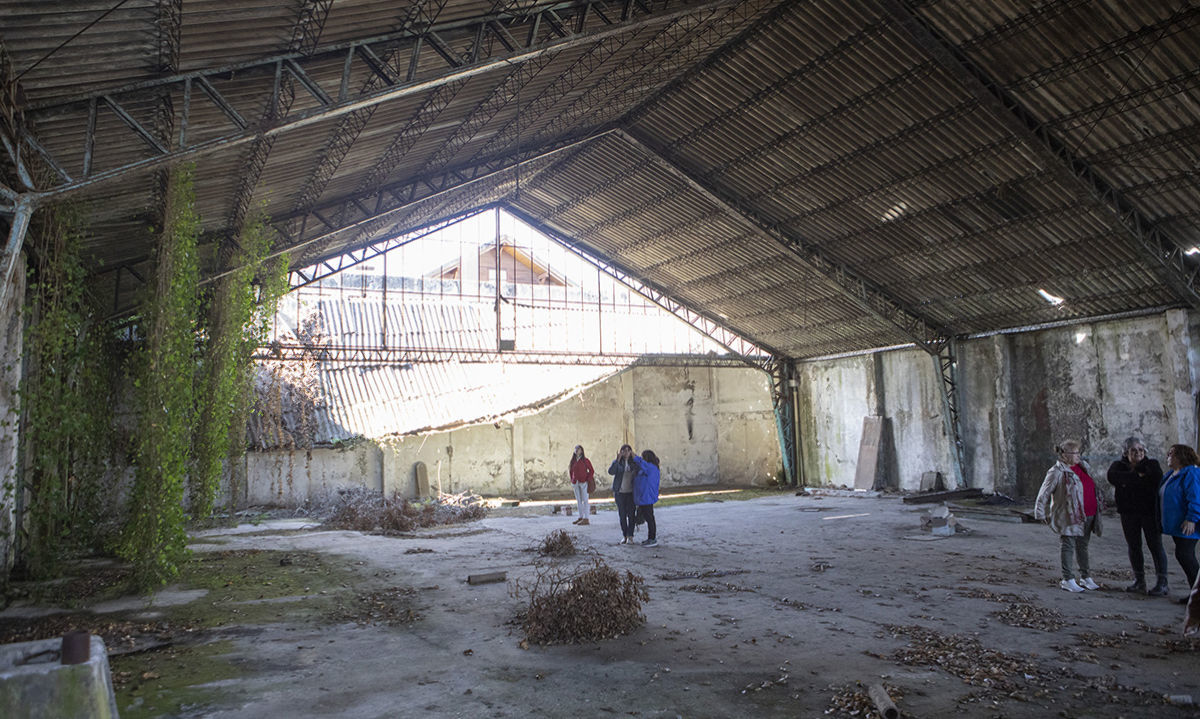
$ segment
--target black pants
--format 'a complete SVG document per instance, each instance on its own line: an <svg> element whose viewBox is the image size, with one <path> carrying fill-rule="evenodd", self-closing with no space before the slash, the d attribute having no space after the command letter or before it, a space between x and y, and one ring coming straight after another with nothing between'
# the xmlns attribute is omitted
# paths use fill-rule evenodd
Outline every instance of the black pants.
<svg viewBox="0 0 1200 719"><path fill-rule="evenodd" d="M639 505L637 509L643 521L647 524L648 534L648 540L652 540L656 539L656 526L653 505Z"/></svg>
<svg viewBox="0 0 1200 719"><path fill-rule="evenodd" d="M1200 569L1200 563L1197 559L1196 554L1197 539L1182 538L1173 536L1175 547L1175 556L1185 572L1189 587L1194 586Z"/></svg>
<svg viewBox="0 0 1200 719"><path fill-rule="evenodd" d="M635 506L632 492L615 492L614 497L618 512L620 525L623 537L634 537L634 526Z"/></svg>
<svg viewBox="0 0 1200 719"><path fill-rule="evenodd" d="M1140 579L1145 576L1142 541L1144 535L1146 546L1150 552L1157 576L1164 577L1168 574L1167 561L1158 520L1153 514L1141 514L1129 513L1120 515L1122 527L1128 548L1130 565L1136 577Z"/></svg>

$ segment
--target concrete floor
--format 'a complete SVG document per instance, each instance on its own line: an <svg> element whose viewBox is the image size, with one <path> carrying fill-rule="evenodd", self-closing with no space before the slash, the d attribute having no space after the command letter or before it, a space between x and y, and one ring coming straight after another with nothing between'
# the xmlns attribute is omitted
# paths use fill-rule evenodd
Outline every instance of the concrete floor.
<svg viewBox="0 0 1200 719"><path fill-rule="evenodd" d="M1118 519L1111 516L1108 535L1092 541L1093 575L1105 589L1072 595L1058 589L1058 539L1041 525L964 520L971 533L920 542L919 516L930 506L909 506L894 498L780 496L746 501L711 502L658 509L660 547L619 546L616 512L601 510L587 527L575 527L568 518L523 508L476 523L400 538L320 531L263 536L269 526L296 529L295 520L253 527L253 536L220 530L220 549L263 548L325 552L382 572L392 586L414 587L420 620L405 628L271 624L228 632L230 656L245 674L220 686L220 705L197 708L197 715L227 718L338 716L343 717L820 717L859 683L883 682L893 689L904 716L938 717L967 712L992 717L1194 717L1194 708L1165 702L1165 695L1200 695L1194 640L1181 638L1182 608L1170 601L1123 593L1129 574ZM511 621L522 603L510 593L513 580L533 577L536 554L526 551L556 528L565 528L612 566L644 576L650 596L644 627L628 636L595 644L520 648L521 632ZM927 662L934 640L913 628L959 636L960 654L941 658L959 674L981 672L972 683ZM996 615L1004 610L1037 622L1063 615L1056 632L1009 625ZM466 585L467 574L506 570L510 584ZM1172 558L1172 587L1181 595L1184 581ZM669 578L715 570L724 576Z"/></svg>

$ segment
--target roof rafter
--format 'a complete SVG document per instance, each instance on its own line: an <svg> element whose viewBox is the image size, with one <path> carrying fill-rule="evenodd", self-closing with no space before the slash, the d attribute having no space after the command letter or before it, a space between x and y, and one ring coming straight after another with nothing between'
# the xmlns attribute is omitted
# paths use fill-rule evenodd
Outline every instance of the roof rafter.
<svg viewBox="0 0 1200 719"><path fill-rule="evenodd" d="M506 204L504 208L523 222L556 241L566 249L607 275L626 285L720 345L751 367L763 369L769 357L761 353L765 351L776 357L782 355L777 350L761 343L751 342L711 317L674 298L664 289L622 267L608 258L602 260L583 250L564 233L520 209Z"/></svg>
<svg viewBox="0 0 1200 719"><path fill-rule="evenodd" d="M1200 308L1200 296L1195 287L1195 273L1185 258L1183 246L1169 237L1060 139L1054 136L1046 125L1037 120L1021 103L1002 88L979 67L898 0L881 0L884 8L917 46L925 51L957 80L998 121L1023 141L1062 182L1085 192L1098 206L1107 210L1113 220L1142 250L1143 256L1159 269L1161 275L1181 301L1194 308Z"/></svg>
<svg viewBox="0 0 1200 719"><path fill-rule="evenodd" d="M763 236L783 246L837 287L841 292L871 314L888 323L927 352L937 354L952 335L948 330L934 325L846 266L832 259L819 248L814 247L777 226L751 209L741 205L738 200L719 188L706 182L657 153L651 143L625 131L617 133L645 152L656 157L663 167L686 181L697 191Z"/></svg>
<svg viewBox="0 0 1200 719"><path fill-rule="evenodd" d="M513 29L533 26L547 12L580 12L591 3L577 0L536 7L530 12L502 13L441 24L330 47L307 58L301 53L285 54L262 60L146 80L115 89L41 103L30 103L26 110L55 113L74 105L101 105L115 111L123 95L139 96L164 90L181 99L183 121L177 150L150 146L146 157L98 172L89 167L77 177L66 172L67 163L58 161L24 128L17 143L37 153L60 170L52 185L41 189L35 198L38 203L76 193L92 186L183 159L247 144L261 137L273 137L300 128L447 85L573 47L584 46L650 26L674 24L678 20L740 4L735 0L666 0L646 6L635 5L628 19L606 26L598 13L593 15L597 27L556 39L529 33L526 44L509 51ZM409 42L415 47L430 34L474 47L472 59L424 77L394 78L381 89L354 92L345 73L336 93L324 93L303 68L308 60L329 62L332 58L350 64L363 62L362 55L373 47L386 48L398 42ZM266 127L251 127L217 89L215 82L236 75L240 81L257 80L263 106L278 104L280 89L274 79L286 72L297 77L317 102L316 106L293 112ZM210 102L222 110L228 121L225 129L211 128L213 135L197 142L187 136L189 111L194 102ZM136 135L154 137L132 118L122 118ZM496 37L500 24L509 30L504 40L479 44L482 37ZM95 125L87 127L82 143L90 147L97 141ZM70 156L83 155L83 147L69 150Z"/></svg>

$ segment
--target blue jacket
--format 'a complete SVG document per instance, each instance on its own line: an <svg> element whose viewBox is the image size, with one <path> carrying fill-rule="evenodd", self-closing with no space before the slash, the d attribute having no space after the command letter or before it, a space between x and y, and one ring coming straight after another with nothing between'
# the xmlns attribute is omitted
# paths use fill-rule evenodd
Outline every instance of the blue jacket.
<svg viewBox="0 0 1200 719"><path fill-rule="evenodd" d="M612 492L615 497L619 490L624 471L624 466L620 459L615 459L610 466L608 470L608 473L613 476Z"/></svg>
<svg viewBox="0 0 1200 719"><path fill-rule="evenodd" d="M1170 472L1164 480L1160 488L1160 493L1162 512L1162 529L1165 534L1183 538L1200 538L1200 531L1190 534L1183 534L1181 526L1184 521L1191 521L1200 526L1200 467L1188 466L1179 470Z"/></svg>
<svg viewBox="0 0 1200 719"><path fill-rule="evenodd" d="M634 497L635 505L639 506L652 505L657 502L659 494L660 476L659 468L635 455L633 458L640 470L634 479Z"/></svg>

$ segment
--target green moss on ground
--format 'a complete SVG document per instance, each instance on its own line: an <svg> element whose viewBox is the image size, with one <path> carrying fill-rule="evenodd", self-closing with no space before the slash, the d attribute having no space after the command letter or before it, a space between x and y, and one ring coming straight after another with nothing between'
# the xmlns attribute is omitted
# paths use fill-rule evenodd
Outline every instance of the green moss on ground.
<svg viewBox="0 0 1200 719"><path fill-rule="evenodd" d="M124 719L206 714L222 700L228 701L228 687L216 687L214 683L238 677L242 672L226 659L233 645L228 640L113 657L110 662L119 714Z"/></svg>

